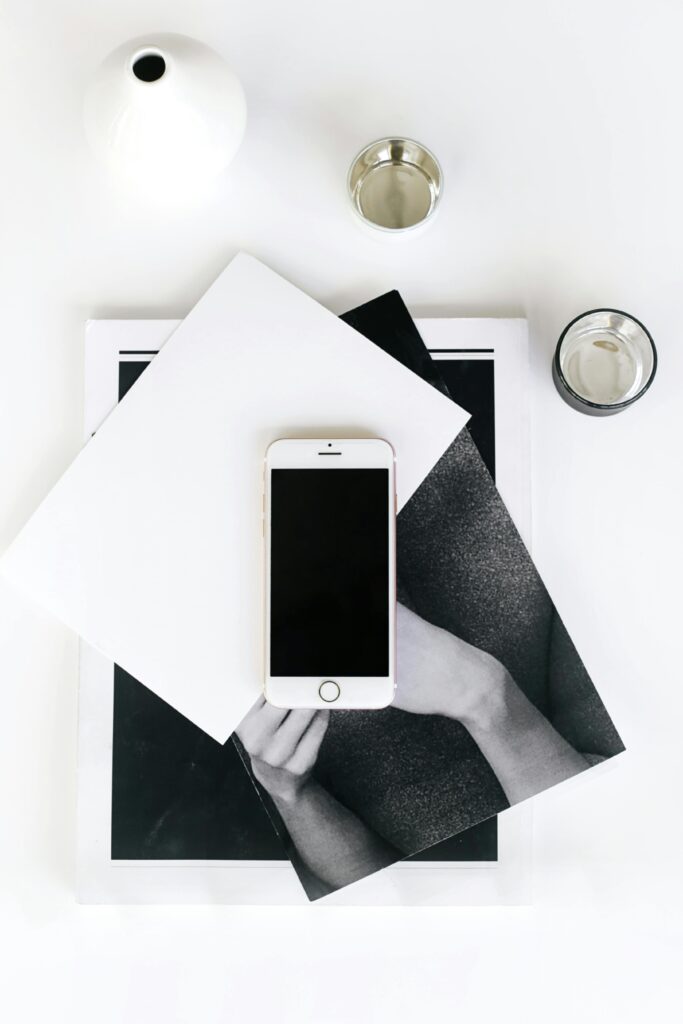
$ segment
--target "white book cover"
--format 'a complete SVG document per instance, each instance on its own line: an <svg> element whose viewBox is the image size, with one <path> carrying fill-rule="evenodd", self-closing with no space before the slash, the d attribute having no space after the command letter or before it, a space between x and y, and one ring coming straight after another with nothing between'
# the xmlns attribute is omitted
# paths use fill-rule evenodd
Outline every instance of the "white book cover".
<svg viewBox="0 0 683 1024"><path fill-rule="evenodd" d="M201 751L180 746L161 701L149 697L156 714L143 725L132 725L125 702L117 698L116 666L84 643L80 658L78 804L78 898L83 903L169 903L304 904L308 902L285 852L274 835L280 858L265 857L259 798L245 807L234 797L240 771L222 761L219 772L222 814L204 802L203 790L185 798L185 808L164 838L152 826L181 798L181 786L173 781L177 759L197 759L202 773ZM416 324L448 384L469 381L472 433L483 435L495 460L495 478L510 513L528 545L530 520L527 328L523 319L422 319ZM443 843L429 859L405 860L327 898L336 905L444 905L519 904L531 901L531 804L527 800L487 824L486 839L471 840L464 846ZM136 385L180 322L175 320L91 321L86 334L84 437L90 438L130 386ZM142 771L155 795L151 803L127 782ZM207 852L207 828L222 834L210 857ZM142 689L129 679L123 687ZM155 775L147 774L153 761Z"/></svg>
<svg viewBox="0 0 683 1024"><path fill-rule="evenodd" d="M242 253L233 260L173 334L137 384L98 429L19 534L0 562L3 574L95 647L218 741L225 741L261 691L261 500L264 451L271 441L281 436L376 436L390 440L397 454L398 505L401 509L465 424L469 416L454 403L254 258Z"/></svg>

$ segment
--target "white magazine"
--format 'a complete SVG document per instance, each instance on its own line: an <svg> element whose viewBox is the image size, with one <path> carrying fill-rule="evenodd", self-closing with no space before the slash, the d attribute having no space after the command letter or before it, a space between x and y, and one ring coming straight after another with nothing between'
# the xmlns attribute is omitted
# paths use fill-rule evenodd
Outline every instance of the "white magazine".
<svg viewBox="0 0 683 1024"><path fill-rule="evenodd" d="M89 645L81 643L79 713L78 898L83 903L199 903L308 905L308 900L289 861L229 860L112 860L111 831L114 665ZM528 546L530 533L527 337L526 321L519 319L420 319L416 325L436 360L492 360L494 364L496 481L516 525ZM498 819L498 853L496 861L467 862L403 861L325 898L324 905L471 905L529 903L531 882L531 804L527 802L505 811ZM85 372L85 439L93 434L118 402L120 361L148 363L180 323L176 320L90 321L86 335Z"/></svg>
<svg viewBox="0 0 683 1024"><path fill-rule="evenodd" d="M261 693L260 578L261 523L255 512L262 497L262 455L270 442L282 436L318 436L333 429L352 436L390 437L401 467L396 486L399 511L417 489L467 422L467 414L424 380L259 261L242 252L233 259L172 334L139 383L110 414L90 442L84 446L0 558L0 573L222 745L242 720Z"/></svg>

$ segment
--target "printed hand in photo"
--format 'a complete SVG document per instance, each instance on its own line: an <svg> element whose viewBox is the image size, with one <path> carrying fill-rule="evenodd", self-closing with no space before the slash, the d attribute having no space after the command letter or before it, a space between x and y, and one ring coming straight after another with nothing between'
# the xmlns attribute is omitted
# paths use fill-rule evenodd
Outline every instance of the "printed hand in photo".
<svg viewBox="0 0 683 1024"><path fill-rule="evenodd" d="M290 803L300 798L302 789L307 783L318 756L320 746L328 725L329 711L297 710L289 711L276 708L261 698L236 730L238 736L250 756L252 771L257 780L271 796L275 802Z"/></svg>
<svg viewBox="0 0 683 1024"><path fill-rule="evenodd" d="M498 697L506 681L507 672L497 659L462 640L448 631L433 625L399 603L397 607L397 689L393 704L405 711L421 714L441 715L460 720L463 724L481 717L485 707Z"/></svg>
<svg viewBox="0 0 683 1024"><path fill-rule="evenodd" d="M238 727L237 734L250 759L252 771L256 779L273 800L299 856L309 871L327 888L335 890L394 862L400 856L316 781L312 774L328 723L330 711L284 710L273 707L261 698Z"/></svg>
<svg viewBox="0 0 683 1024"><path fill-rule="evenodd" d="M393 706L411 713L444 716L460 721L468 730L496 775L510 803L516 803L584 770L589 762L564 740L522 692L503 665L491 655L474 647L445 630L431 624L399 603L397 611L397 688Z"/></svg>
<svg viewBox="0 0 683 1024"><path fill-rule="evenodd" d="M397 690L393 706L406 712L423 715L439 715L459 721L467 729L492 768L511 805L585 769L589 762L566 742L522 692L500 661L429 622L399 604L397 622ZM333 891L396 861L401 855L316 781L313 771L332 711L278 710L260 699L237 729L238 736L250 758L253 775L270 796L306 869L328 889Z"/></svg>

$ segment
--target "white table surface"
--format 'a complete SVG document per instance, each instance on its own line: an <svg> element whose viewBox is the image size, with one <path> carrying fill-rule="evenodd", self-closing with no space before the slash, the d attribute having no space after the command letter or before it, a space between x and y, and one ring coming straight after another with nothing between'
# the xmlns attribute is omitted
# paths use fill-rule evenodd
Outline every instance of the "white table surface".
<svg viewBox="0 0 683 1024"><path fill-rule="evenodd" d="M95 316L181 316L239 247L249 249L337 312L397 286L416 315L528 315L531 331L535 558L629 748L613 769L544 795L535 802L535 906L501 910L234 910L230 908L82 908L74 905L77 638L38 612L19 617L0 649L4 701L0 724L2 930L0 934L0 1006L7 1021L222 1021L233 1019L328 1022L437 1020L528 1022L675 1020L681 1014L682 894L680 597L681 541L683 143L681 127L683 5L665 1L575 0L571 3L438 0L426 5L390 0L336 2L179 0L4 0L0 8L0 261L2 372L0 376L0 548L6 544L79 448L84 319ZM211 194L171 209L131 199L104 180L84 149L80 110L85 79L101 57L120 42L155 27L194 35L221 50L243 80L250 107L249 134L229 174ZM556 337L571 316L599 304L626 308L648 324L660 349L660 375L647 399L619 417L595 421L570 411L555 394L549 368ZM413 135L432 147L444 165L447 186L438 216L423 234L395 239L362 231L345 202L347 163L364 143L391 132Z"/></svg>

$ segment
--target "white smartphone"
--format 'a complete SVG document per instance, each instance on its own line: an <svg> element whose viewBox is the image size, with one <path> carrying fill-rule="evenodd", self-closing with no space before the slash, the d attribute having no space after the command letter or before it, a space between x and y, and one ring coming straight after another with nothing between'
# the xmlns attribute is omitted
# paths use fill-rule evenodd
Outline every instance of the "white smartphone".
<svg viewBox="0 0 683 1024"><path fill-rule="evenodd" d="M387 441L376 439L282 439L271 444L266 453L264 499L265 580L265 695L268 702L280 708L309 708L367 709L384 707L393 700L395 684L395 626L396 604L395 548L396 495L394 450Z"/></svg>

